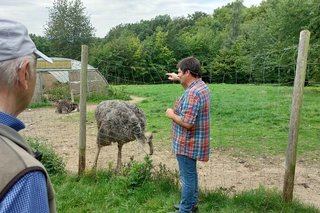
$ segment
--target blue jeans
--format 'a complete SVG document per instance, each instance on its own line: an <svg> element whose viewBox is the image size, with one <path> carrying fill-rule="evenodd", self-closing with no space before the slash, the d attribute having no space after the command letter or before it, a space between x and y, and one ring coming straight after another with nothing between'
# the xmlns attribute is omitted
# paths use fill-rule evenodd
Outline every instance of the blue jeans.
<svg viewBox="0 0 320 213"><path fill-rule="evenodd" d="M178 161L180 177L181 181L182 192L181 197L180 207L179 211L183 213L187 212L191 212L193 206L197 205L198 201L198 182L197 165L196 167L197 161L194 159L192 159L186 156L180 155L176 155L177 161Z"/></svg>

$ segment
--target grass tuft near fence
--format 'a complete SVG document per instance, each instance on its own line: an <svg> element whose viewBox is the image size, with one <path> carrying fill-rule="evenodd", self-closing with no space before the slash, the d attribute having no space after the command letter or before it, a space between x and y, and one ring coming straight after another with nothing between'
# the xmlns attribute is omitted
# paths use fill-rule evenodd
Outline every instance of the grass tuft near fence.
<svg viewBox="0 0 320 213"><path fill-rule="evenodd" d="M123 212L142 213L146 212L163 213L173 211L172 205L178 202L181 194L178 182L178 176L167 170L162 170L162 172L153 172L149 179L134 185L136 187L131 187L132 180L130 176L117 175L111 170L96 171L98 173L88 173L83 176L79 177L75 175L65 175L53 176L52 179L57 195L58 212L71 213L100 212L112 212L110 213ZM269 212L292 212L319 213L320 211L313 207L304 205L295 199L292 203L283 203L280 192L270 189L266 189L261 186L258 189L247 191L232 195L221 189L213 191L200 191L199 200L200 213L222 212L220 213L247 212L254 212L258 213ZM138 174L145 173L148 166L146 161L138 167L142 169L138 171L134 165L131 171Z"/></svg>

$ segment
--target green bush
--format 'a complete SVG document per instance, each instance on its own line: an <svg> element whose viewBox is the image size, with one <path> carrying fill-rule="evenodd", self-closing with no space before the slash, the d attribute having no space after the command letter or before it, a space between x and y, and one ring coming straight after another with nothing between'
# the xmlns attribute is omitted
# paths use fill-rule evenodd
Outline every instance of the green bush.
<svg viewBox="0 0 320 213"><path fill-rule="evenodd" d="M127 178L129 188L134 188L142 186L145 183L150 181L152 176L152 170L153 166L152 165L152 161L149 156L147 156L144 158L144 162L140 163L141 162L132 161L132 163L125 168L124 167L123 173Z"/></svg>
<svg viewBox="0 0 320 213"><path fill-rule="evenodd" d="M107 94L109 98L110 96L110 99L128 100L130 100L130 96L129 95L127 91L126 93L125 87L120 86L116 87L110 86L112 85L107 85L106 90L107 88Z"/></svg>
<svg viewBox="0 0 320 213"><path fill-rule="evenodd" d="M173 171L169 170L164 163L160 163L153 172L153 180L158 182L161 185L162 182L164 186L170 186L175 185L178 189L180 178L179 174L177 170Z"/></svg>
<svg viewBox="0 0 320 213"><path fill-rule="evenodd" d="M53 149L49 147L42 141L41 141L37 138L27 138L27 140L33 148L42 153L41 163L43 164L47 171L49 175L60 175L65 173L66 172L65 167L65 163L64 163L62 158L55 153Z"/></svg>
<svg viewBox="0 0 320 213"><path fill-rule="evenodd" d="M130 96L129 96L128 92L126 92L124 87L120 86L114 86L108 85L104 88L106 89L102 91L91 92L86 98L87 102L92 103L100 103L101 101L108 100L130 100ZM74 97L74 99L76 102L80 102L80 96L78 95Z"/></svg>
<svg viewBox="0 0 320 213"><path fill-rule="evenodd" d="M88 102L99 103L102 101L107 100L115 100L113 99L122 100L130 100L130 97L128 93L126 92L124 87L119 86L115 87L110 85L107 85L105 89L105 91L98 92L94 92L90 94L87 98L87 100Z"/></svg>
<svg viewBox="0 0 320 213"><path fill-rule="evenodd" d="M52 102L48 101L47 99L43 99L41 102L37 102L31 103L29 104L28 108L37 108L49 106L52 106Z"/></svg>
<svg viewBox="0 0 320 213"><path fill-rule="evenodd" d="M45 94L47 94L47 97L49 101L53 101L54 102L59 100L62 99L70 100L70 95L71 95L70 91L70 87L68 83L63 83L57 82L59 83L55 83L54 87L49 89L45 91Z"/></svg>
<svg viewBox="0 0 320 213"><path fill-rule="evenodd" d="M56 83L54 87L46 90L44 93L45 93L43 100L40 102L30 104L29 108L37 108L47 106L53 106L52 102L55 102L62 99L65 100L71 100L70 95L70 88L68 83ZM101 101L108 100L130 100L130 96L128 92L126 91L124 86L115 86L107 85L104 91L96 92L91 92L87 97L87 102L94 103L100 103ZM74 101L79 103L80 96L79 95L75 95L74 97Z"/></svg>

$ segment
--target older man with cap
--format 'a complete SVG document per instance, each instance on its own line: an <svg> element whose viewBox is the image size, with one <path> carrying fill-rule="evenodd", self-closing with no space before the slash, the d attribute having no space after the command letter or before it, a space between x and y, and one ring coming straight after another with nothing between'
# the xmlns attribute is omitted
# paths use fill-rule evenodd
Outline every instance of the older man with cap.
<svg viewBox="0 0 320 213"><path fill-rule="evenodd" d="M37 56L41 57L48 62L52 62L52 60L39 51L29 36L26 27L18 22L4 19L0 19L0 213L8 212L13 213L28 212L37 213L56 212L54 192L50 179L44 167L36 158L34 151L18 132L25 127L24 123L17 118L20 113L25 110L32 98L36 82L36 68Z"/></svg>

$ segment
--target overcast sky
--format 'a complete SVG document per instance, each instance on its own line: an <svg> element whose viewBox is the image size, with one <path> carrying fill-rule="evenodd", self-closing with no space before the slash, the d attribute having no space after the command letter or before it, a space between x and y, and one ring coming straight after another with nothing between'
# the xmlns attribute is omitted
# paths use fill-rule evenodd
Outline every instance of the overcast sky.
<svg viewBox="0 0 320 213"><path fill-rule="evenodd" d="M232 2L234 0L111 0L82 0L83 4L86 8L87 15L90 17L91 23L95 29L95 35L98 37L104 37L112 27L114 27L122 23L135 23L141 20L149 20L159 15L169 14L171 18L181 16L186 16L195 12L196 11L201 11L212 15L213 10ZM30 33L43 36L44 34L44 27L49 19L49 7L52 7L54 0L0 0L0 18L5 18L15 20L21 22L26 25ZM262 0L244 0L244 5L248 7L255 5L259 5Z"/></svg>

